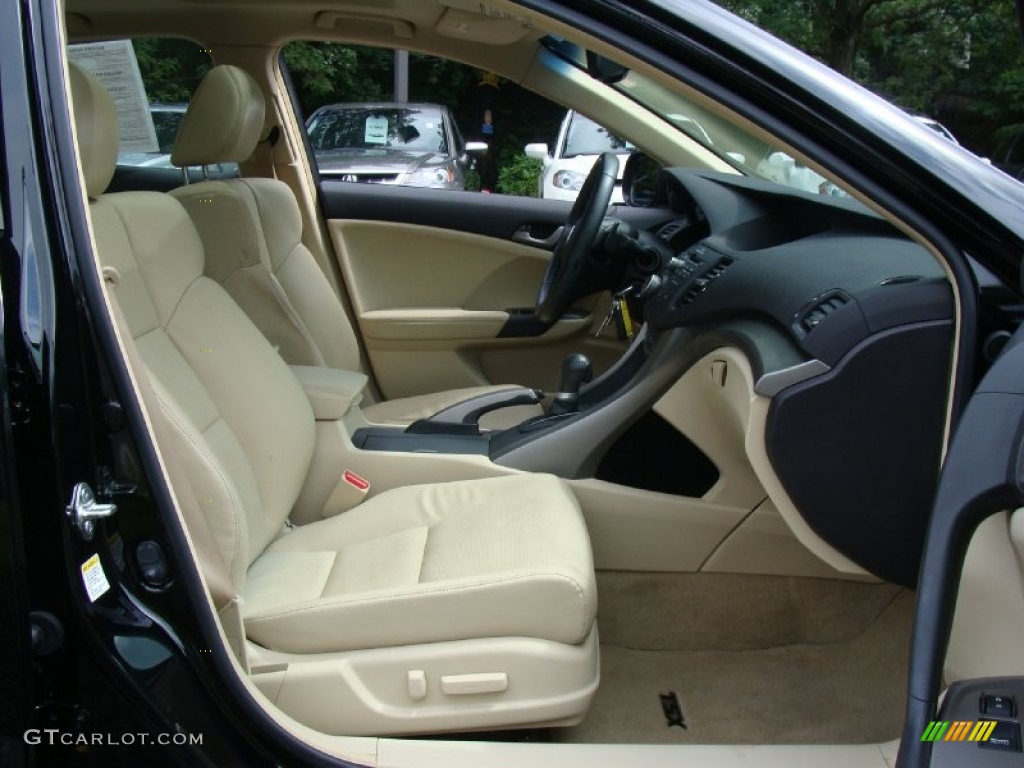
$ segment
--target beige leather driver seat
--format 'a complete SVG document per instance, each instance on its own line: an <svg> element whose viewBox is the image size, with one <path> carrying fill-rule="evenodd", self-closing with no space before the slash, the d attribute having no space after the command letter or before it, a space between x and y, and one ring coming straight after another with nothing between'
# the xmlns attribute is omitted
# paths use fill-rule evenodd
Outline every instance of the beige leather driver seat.
<svg viewBox="0 0 1024 768"><path fill-rule="evenodd" d="M282 710L312 727L329 733L392 734L573 723L584 715L597 686L596 594L590 545L578 505L565 483L550 475L524 475L400 488L380 493L346 513L293 529L286 521L305 480L314 454L314 417L309 400L291 370L220 285L203 275L204 249L191 220L175 197L151 192L104 193L117 161L117 120L112 101L96 79L71 66L70 73L80 154L99 259L129 344L140 362L137 377L152 384L150 416L162 431L161 450L182 472L173 485L178 497L199 500L188 527L209 583L225 583L240 608L248 664L255 684Z"/></svg>
<svg viewBox="0 0 1024 768"><path fill-rule="evenodd" d="M222 284L289 364L328 367L363 372L356 337L347 315L311 252L302 242L302 219L293 191L281 181L264 177L190 184L172 192L190 213L208 252L206 274ZM178 168L246 161L256 149L264 123L265 99L256 81L241 68L223 64L209 71L194 93L181 124L170 159ZM363 414L371 423L403 426L476 396L520 388L511 385L473 387L373 403L364 399ZM480 426L493 429L511 426L542 412L539 406L510 406L484 415Z"/></svg>

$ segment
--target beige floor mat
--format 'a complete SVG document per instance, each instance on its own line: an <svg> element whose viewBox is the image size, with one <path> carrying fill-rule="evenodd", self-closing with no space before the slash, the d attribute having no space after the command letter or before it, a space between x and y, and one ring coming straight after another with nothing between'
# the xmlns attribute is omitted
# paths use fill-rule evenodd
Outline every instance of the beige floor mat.
<svg viewBox="0 0 1024 768"><path fill-rule="evenodd" d="M602 683L587 719L578 726L553 732L555 740L571 742L640 743L862 743L883 741L897 736L903 715L907 657L914 600L912 593L890 586L819 580L711 575L599 574ZM687 727L669 726L659 696L675 692ZM677 598L683 592L693 597L688 610Z"/></svg>

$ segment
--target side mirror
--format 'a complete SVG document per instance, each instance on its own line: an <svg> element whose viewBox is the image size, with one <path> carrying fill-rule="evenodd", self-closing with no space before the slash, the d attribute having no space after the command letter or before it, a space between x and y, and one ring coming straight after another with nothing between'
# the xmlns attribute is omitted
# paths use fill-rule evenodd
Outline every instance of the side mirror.
<svg viewBox="0 0 1024 768"><path fill-rule="evenodd" d="M532 159L539 160L546 163L549 158L548 145L545 143L532 143L525 146L525 152L526 156Z"/></svg>
<svg viewBox="0 0 1024 768"><path fill-rule="evenodd" d="M636 207L650 207L654 205L658 196L658 180L661 170L661 165L652 158L640 151L634 151L629 156L626 161L622 177L622 195L626 205Z"/></svg>
<svg viewBox="0 0 1024 768"><path fill-rule="evenodd" d="M478 141L467 141L465 147L465 151L470 154L483 154L487 152L490 146L486 142Z"/></svg>

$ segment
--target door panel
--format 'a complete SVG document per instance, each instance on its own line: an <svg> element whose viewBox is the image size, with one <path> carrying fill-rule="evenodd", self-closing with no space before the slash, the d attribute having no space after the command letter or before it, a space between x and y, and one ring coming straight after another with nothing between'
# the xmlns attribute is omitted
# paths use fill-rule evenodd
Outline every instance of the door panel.
<svg viewBox="0 0 1024 768"><path fill-rule="evenodd" d="M325 181L322 188L329 229L368 356L382 393L389 398L491 383L512 383L552 390L557 387L562 359L572 351L590 355L596 372L607 369L626 348L609 327L600 339L593 336L608 307L608 294L589 297L576 304L575 311L538 336L502 336L512 310L531 310L551 255L547 249L522 243L525 231L539 241L561 226L569 205L525 198Z"/></svg>
<svg viewBox="0 0 1024 768"><path fill-rule="evenodd" d="M355 308L360 314L377 310L403 308L460 308L467 311L484 311L533 306L537 289L550 257L549 252L508 241L425 226L380 222L341 220L331 222L331 234L345 270Z"/></svg>

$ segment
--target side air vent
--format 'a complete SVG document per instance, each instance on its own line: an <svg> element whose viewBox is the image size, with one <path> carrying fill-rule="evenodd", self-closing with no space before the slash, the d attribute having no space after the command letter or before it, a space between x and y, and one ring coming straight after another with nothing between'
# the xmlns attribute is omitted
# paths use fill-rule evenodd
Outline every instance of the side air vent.
<svg viewBox="0 0 1024 768"><path fill-rule="evenodd" d="M814 330L817 326L831 315L852 301L850 296L839 290L832 290L816 298L798 314L796 324L799 330L806 334Z"/></svg>
<svg viewBox="0 0 1024 768"><path fill-rule="evenodd" d="M686 219L679 219L668 222L657 231L657 236L665 242L670 242L678 233L684 229L687 224Z"/></svg>

